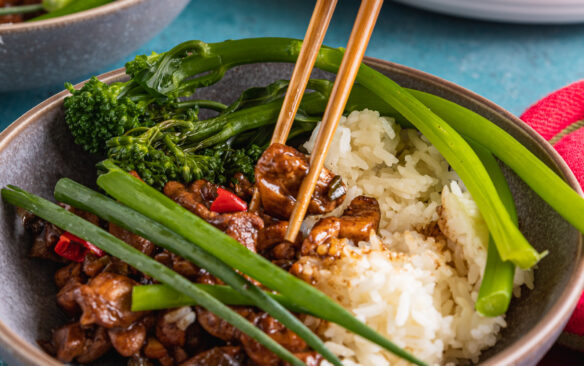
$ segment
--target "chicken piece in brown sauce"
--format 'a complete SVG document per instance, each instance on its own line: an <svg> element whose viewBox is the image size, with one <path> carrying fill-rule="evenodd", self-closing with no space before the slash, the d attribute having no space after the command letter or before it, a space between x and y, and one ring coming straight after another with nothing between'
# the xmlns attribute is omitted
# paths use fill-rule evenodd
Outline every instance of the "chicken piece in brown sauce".
<svg viewBox="0 0 584 366"><path fill-rule="evenodd" d="M108 335L115 350L121 355L125 357L129 357L139 352L143 346L147 335L147 328L145 324L139 321L126 328L119 327L108 329Z"/></svg>
<svg viewBox="0 0 584 366"><path fill-rule="evenodd" d="M214 337L215 337L227 342L237 342L241 336L241 332L231 324L209 311L201 307L196 307L197 320L203 329ZM232 309L240 315L253 323L257 317L257 314L252 307L233 307Z"/></svg>
<svg viewBox="0 0 584 366"><path fill-rule="evenodd" d="M149 256L151 256L155 250L155 246L152 242L121 227L115 224L110 222L109 225L109 232L116 237L130 245L136 249Z"/></svg>
<svg viewBox="0 0 584 366"><path fill-rule="evenodd" d="M270 260L275 264L286 270L294 263L298 256L302 241L301 235L297 236L297 240L293 243L284 240L286 232L288 228L288 221L277 221L269 225L260 231L258 238L258 252Z"/></svg>
<svg viewBox="0 0 584 366"><path fill-rule="evenodd" d="M209 187L210 183L199 179L187 188L181 183L173 181L168 182L164 188L164 193L169 197L179 204L203 219L220 230L224 231L227 235L231 236L250 250L256 253L256 247L258 232L263 228L264 224L262 219L258 215L248 212L225 213L221 214L209 210L210 202L207 198L211 197L212 190Z"/></svg>
<svg viewBox="0 0 584 366"><path fill-rule="evenodd" d="M278 343L288 350L293 353L305 353L308 349L307 345L303 339L288 329L278 321L266 313L261 313L255 320L256 326ZM276 366L285 364L275 354L245 334L241 334L240 338L244 349L249 358L258 366Z"/></svg>
<svg viewBox="0 0 584 366"><path fill-rule="evenodd" d="M28 253L30 257L48 259L54 262L61 263L68 262L64 258L58 255L54 251L54 247L58 242L63 230L48 222L22 209L17 210L22 219L23 225L34 237L33 245ZM80 210L64 204L60 204L60 206L88 221L98 226L100 225L100 219L94 214Z"/></svg>
<svg viewBox="0 0 584 366"><path fill-rule="evenodd" d="M302 243L301 254L304 256L327 256L336 257L340 255L343 243L341 239L351 239L355 244L360 241L368 240L372 230L377 231L381 217L379 205L376 199L365 196L357 196L350 204L341 217L329 217L321 219L312 229L310 233Z"/></svg>
<svg viewBox="0 0 584 366"><path fill-rule="evenodd" d="M269 214L284 219L289 219L296 202L296 197L303 179L308 174L309 166L309 158L305 155L293 148L285 145L276 143L265 150L255 167L255 178L260 195L263 209ZM331 211L344 201L345 193L345 186L330 170L323 168L318 179L308 210L308 214L323 214Z"/></svg>
<svg viewBox="0 0 584 366"><path fill-rule="evenodd" d="M250 201L253 195L253 189L254 185L247 178L243 173L236 173L233 177L234 182L230 182L230 187L235 194L239 197L245 201Z"/></svg>
<svg viewBox="0 0 584 366"><path fill-rule="evenodd" d="M49 353L54 354L57 359L63 362L71 362L75 360L80 363L88 363L96 360L107 352L112 346L106 331L103 327L82 327L78 322L66 325L54 331L53 336L48 348Z"/></svg>
<svg viewBox="0 0 584 366"><path fill-rule="evenodd" d="M224 346L222 347L215 347L209 350L203 352L189 359L179 366L241 366L248 365L245 353L240 346Z"/></svg>
<svg viewBox="0 0 584 366"><path fill-rule="evenodd" d="M23 223L26 229L34 235L33 244L29 252L29 257L47 259L59 263L64 263L67 261L55 253L54 248L58 241L63 231L54 225L43 220L27 212L22 217Z"/></svg>
<svg viewBox="0 0 584 366"><path fill-rule="evenodd" d="M119 327L125 328L141 318L147 313L143 312L131 312L131 297L132 287L138 284L137 282L127 277L121 275L108 272L103 272L90 280L86 285L81 286L75 290L75 299L80 306L83 312L79 322L83 325L96 324L109 328Z"/></svg>

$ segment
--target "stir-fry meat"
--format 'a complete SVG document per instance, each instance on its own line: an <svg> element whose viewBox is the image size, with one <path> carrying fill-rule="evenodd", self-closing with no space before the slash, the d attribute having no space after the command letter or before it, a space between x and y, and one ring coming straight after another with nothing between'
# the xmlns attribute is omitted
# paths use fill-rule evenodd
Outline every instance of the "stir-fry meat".
<svg viewBox="0 0 584 366"><path fill-rule="evenodd" d="M19 210L25 229L34 235L33 245L29 253L31 257L47 259L55 262L62 263L67 262L64 258L56 254L54 250L55 246L58 242L63 231L54 225L41 219L30 213L23 210ZM61 206L88 221L96 225L100 223L99 219L96 215L80 210L74 208L68 205L61 204Z"/></svg>
<svg viewBox="0 0 584 366"><path fill-rule="evenodd" d="M46 223L47 222L32 213L21 208L17 207L17 213L21 218L23 226L26 230L34 235L37 235L42 232Z"/></svg>
<svg viewBox="0 0 584 366"><path fill-rule="evenodd" d="M182 363L188 359L189 357L185 350L183 348L176 346L178 347L174 347L173 352L174 360L175 364L179 364Z"/></svg>
<svg viewBox="0 0 584 366"><path fill-rule="evenodd" d="M242 366L246 365L246 361L247 359L241 347L237 346L225 346L223 347L216 347L201 353L181 364L180 366Z"/></svg>
<svg viewBox="0 0 584 366"><path fill-rule="evenodd" d="M113 223L109 223L109 232L116 237L130 245L139 250L143 253L149 256L154 252L155 246L152 242L140 236L130 232L118 226Z"/></svg>
<svg viewBox="0 0 584 366"><path fill-rule="evenodd" d="M195 265L191 262L177 255L172 255L172 266L173 270L182 275L190 279L199 275L200 269Z"/></svg>
<svg viewBox="0 0 584 366"><path fill-rule="evenodd" d="M197 278L201 269L191 262L173 253L172 253L165 249L159 253L154 256L154 259L159 262L172 269L183 276L195 282Z"/></svg>
<svg viewBox="0 0 584 366"><path fill-rule="evenodd" d="M82 267L80 263L73 262L68 265L61 268L55 273L54 278L55 283L57 287L61 288L66 285L69 281L73 280L77 280L79 282L84 282L82 278L82 272L81 274Z"/></svg>
<svg viewBox="0 0 584 366"><path fill-rule="evenodd" d="M66 285L61 288L57 294L56 299L59 306L67 315L72 316L79 314L81 310L76 300L75 292L82 284L76 278L72 278Z"/></svg>
<svg viewBox="0 0 584 366"><path fill-rule="evenodd" d="M196 307L197 320L203 329L213 336L222 340L229 342L237 341L242 333L239 330L221 318L209 311L201 307ZM253 322L257 315L251 307L233 307L233 309L242 316Z"/></svg>
<svg viewBox="0 0 584 366"><path fill-rule="evenodd" d="M222 285L225 283L210 273L206 270L205 269L201 269L198 274L196 280L196 282L201 284L216 285Z"/></svg>
<svg viewBox="0 0 584 366"><path fill-rule="evenodd" d="M256 320L256 325L263 331L278 343L293 353L297 353L307 351L307 346L304 340L288 329L275 319L266 313L262 313ZM240 338L245 351L249 358L258 366L277 366L281 364L281 360L272 352L247 335L242 334Z"/></svg>
<svg viewBox="0 0 584 366"><path fill-rule="evenodd" d="M85 345L83 353L76 358L77 362L82 363L88 363L92 362L96 360L109 351L112 346L106 330L105 328L98 326L98 327L86 329L86 338Z"/></svg>
<svg viewBox="0 0 584 366"><path fill-rule="evenodd" d="M258 247L257 245L258 252L263 254L269 252L271 249L284 241L285 235L288 228L288 221L279 221L267 226L262 230L260 232L258 238ZM302 240L301 236L298 236L296 243L292 243L300 247Z"/></svg>
<svg viewBox="0 0 584 366"><path fill-rule="evenodd" d="M111 269L112 262L111 257L106 255L101 257L98 257L90 253L85 256L83 263L83 273L90 278L95 276L100 273L105 269L109 267Z"/></svg>
<svg viewBox="0 0 584 366"><path fill-rule="evenodd" d="M29 254L31 257L38 258L48 259L55 262L62 263L66 261L65 259L54 252L54 248L58 241L63 231L52 224L45 222L42 231L35 235L34 241Z"/></svg>
<svg viewBox="0 0 584 366"><path fill-rule="evenodd" d="M167 350L162 343L153 337L149 337L147 342L143 350L145 356L152 359L159 359L164 357L168 355L168 351Z"/></svg>
<svg viewBox="0 0 584 366"><path fill-rule="evenodd" d="M185 346L187 329L195 320L196 316L190 307L184 307L160 313L156 325L156 337L165 347L169 348L177 346L181 347Z"/></svg>
<svg viewBox="0 0 584 366"><path fill-rule="evenodd" d="M209 209L214 200L217 196L217 190L218 186L208 181L200 179L194 182L187 187L188 191L194 194L195 199L200 203L204 204Z"/></svg>
<svg viewBox="0 0 584 366"><path fill-rule="evenodd" d="M308 157L291 147L281 144L272 144L262 155L255 168L255 177L264 210L270 214L285 219L289 218L293 210L298 192L303 179L308 174L309 166L309 161ZM308 214L323 214L331 211L344 201L344 184L335 179L335 175L324 167L321 172L312 198L309 205ZM338 186L336 192L331 192L332 182ZM330 199L331 193L334 198L337 192L342 192L339 197Z"/></svg>
<svg viewBox="0 0 584 366"><path fill-rule="evenodd" d="M246 178L244 174L240 173L236 173L234 176L235 183L231 182L230 186L235 194L239 197L246 201L250 200L253 194L253 184Z"/></svg>
<svg viewBox="0 0 584 366"><path fill-rule="evenodd" d="M342 247L342 238L350 239L356 243L360 241L368 240L371 231L377 231L380 219L380 210L378 202L373 198L365 196L357 196L350 204L341 217L329 217L321 219L313 228L307 238L303 241L302 245L301 254L312 256L316 255L323 256L338 256Z"/></svg>
<svg viewBox="0 0 584 366"><path fill-rule="evenodd" d="M54 331L52 342L56 352L56 357L61 361L66 362L70 362L83 353L85 342L86 340L85 333L78 322L72 324L66 325Z"/></svg>
<svg viewBox="0 0 584 366"><path fill-rule="evenodd" d="M127 366L154 366L154 364L151 360L146 357L138 356L133 356L128 359L128 361Z"/></svg>
<svg viewBox="0 0 584 366"><path fill-rule="evenodd" d="M54 331L51 343L51 345L55 353L56 358L63 362L70 362L75 359L81 363L86 363L94 361L103 355L112 347L104 327L88 328L83 329L79 323L73 323L64 326Z"/></svg>
<svg viewBox="0 0 584 366"><path fill-rule="evenodd" d="M192 184L189 189L179 182L172 181L167 183L164 188L164 193L169 197L179 204L232 237L249 249L255 252L258 233L263 227L263 222L260 217L252 213L247 212L227 213L221 214L210 211L203 201L205 197L205 192L208 188L203 189L206 185L203 181L199 180Z"/></svg>
<svg viewBox="0 0 584 366"><path fill-rule="evenodd" d="M126 328L119 328L119 327L108 329L108 334L113 346L119 354L125 357L128 357L138 353L142 347L146 339L147 331L146 326L141 322L137 322Z"/></svg>
<svg viewBox="0 0 584 366"><path fill-rule="evenodd" d="M75 292L75 297L83 312L80 321L81 325L98 324L107 328L120 327L126 328L146 314L143 312L133 312L130 310L131 306L131 295L132 287L138 284L133 280L124 276L107 272L102 272L86 284L79 287Z"/></svg>
<svg viewBox="0 0 584 366"><path fill-rule="evenodd" d="M120 355L128 358L128 365L137 366L201 366L251 366L287 366L276 355L219 317L200 307L188 307L158 312L131 312L131 289L140 282L151 283L152 279L131 267L121 259L106 255L99 257L87 252L82 263L73 262L56 271L55 282L60 289L56 299L59 305L70 317L75 317L78 321L55 330L51 341L44 344L62 362L91 363L112 348ZM302 247L302 237L292 244L283 240L289 224L262 212L255 214L245 212L220 214L209 209L217 196L217 186L201 179L187 187L177 182L169 182L164 189L165 193L175 201L234 238L251 250L256 251L286 269L296 262ZM97 217L64 205L69 210L102 227L109 227L110 233L194 282L210 284L224 283L204 269L114 224L101 222ZM310 350L303 340L269 315L252 307L233 307L236 311L310 366L321 364L321 356ZM26 228L38 237L45 253L55 254L53 248L63 231L46 222L30 215L23 218ZM234 189L242 196L249 198L252 184L240 178ZM355 217L366 216L367 209L354 202L345 213ZM264 218L270 223L264 229ZM351 230L341 231L344 235Z"/></svg>

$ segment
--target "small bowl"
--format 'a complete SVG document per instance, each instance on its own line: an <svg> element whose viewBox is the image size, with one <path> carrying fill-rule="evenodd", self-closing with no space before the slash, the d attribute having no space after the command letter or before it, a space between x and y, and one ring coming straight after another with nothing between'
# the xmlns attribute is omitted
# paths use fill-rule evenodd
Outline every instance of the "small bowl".
<svg viewBox="0 0 584 366"><path fill-rule="evenodd" d="M22 90L58 84L88 74L124 57L146 42L168 25L182 10L190 0L119 0L100 7L66 16L41 21L0 25L0 92Z"/></svg>
<svg viewBox="0 0 584 366"><path fill-rule="evenodd" d="M558 215L512 172L504 167L512 191L517 204L521 230L537 250L549 249L550 253L539 265L535 275L535 290L523 291L521 297L513 300L507 316L508 326L501 333L501 339L496 345L483 353L480 360L483 365L533 365L541 358L559 336L579 297L584 284L584 259L582 253L582 239L580 233ZM38 339L48 339L51 329L62 325L65 320L55 301L56 288L52 279L56 266L48 262L27 257L31 238L25 234L12 206L0 202L0 294L0 350L10 366L23 365L60 365L41 350L36 343ZM53 188L59 178L66 176L94 187L95 179L95 158L88 155L75 145L63 119L62 103L68 93L64 91L43 102L25 114L0 134L0 187L13 184L51 199ZM368 58L366 62L404 86L436 94L473 110L505 129L559 174L576 190L581 194L577 181L565 163L552 147L534 131L514 116L491 102L467 90L434 76L396 64ZM252 86L265 85L277 79L290 78L292 65L268 63L240 66L228 72L222 81L210 87L200 90L200 97L225 102L233 101L241 91ZM120 69L100 76L105 83L127 79ZM113 358L100 361L97 365L119 365L121 360ZM316 77L332 78L331 74L318 71Z"/></svg>

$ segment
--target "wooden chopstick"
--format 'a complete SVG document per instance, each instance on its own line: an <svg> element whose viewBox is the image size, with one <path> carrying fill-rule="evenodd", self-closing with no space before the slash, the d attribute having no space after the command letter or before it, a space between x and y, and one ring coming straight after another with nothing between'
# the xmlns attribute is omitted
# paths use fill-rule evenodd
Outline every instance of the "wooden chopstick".
<svg viewBox="0 0 584 366"><path fill-rule="evenodd" d="M337 0L318 0L313 12L292 76L288 88L277 122L272 138L271 143L280 143L285 144L307 84L319 51L336 5Z"/></svg>
<svg viewBox="0 0 584 366"><path fill-rule="evenodd" d="M311 73L336 5L338 0L318 0L313 11L297 61L288 87L270 144L277 143L285 144L302 98ZM259 208L261 202L258 189L254 188L253 195L249 207L249 211L256 212Z"/></svg>
<svg viewBox="0 0 584 366"><path fill-rule="evenodd" d="M329 99L311 156L309 172L302 183L297 197L297 201L290 219L285 239L291 242L295 241L305 215L319 176L324 164L324 161L345 106L360 66L372 32L384 0L363 0L360 7L350 38Z"/></svg>

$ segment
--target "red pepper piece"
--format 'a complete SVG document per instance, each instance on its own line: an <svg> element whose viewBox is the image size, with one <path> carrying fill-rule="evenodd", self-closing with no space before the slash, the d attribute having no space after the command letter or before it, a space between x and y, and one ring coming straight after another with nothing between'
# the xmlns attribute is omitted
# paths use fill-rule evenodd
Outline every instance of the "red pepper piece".
<svg viewBox="0 0 584 366"><path fill-rule="evenodd" d="M80 244L81 243L74 242L64 234L61 235L57 244L55 245L54 250L57 254L63 257L72 261L79 262L83 262L86 254L87 249Z"/></svg>
<svg viewBox="0 0 584 366"><path fill-rule="evenodd" d="M210 210L214 212L221 213L236 212L247 211L247 206L246 202L241 199L231 192L221 188L217 188L217 197L210 206Z"/></svg>
<svg viewBox="0 0 584 366"><path fill-rule="evenodd" d="M102 250L91 243L80 238L69 232L65 232L61 237L65 236L67 238L71 241L80 244L87 249L92 253L98 257L103 257L106 253Z"/></svg>

